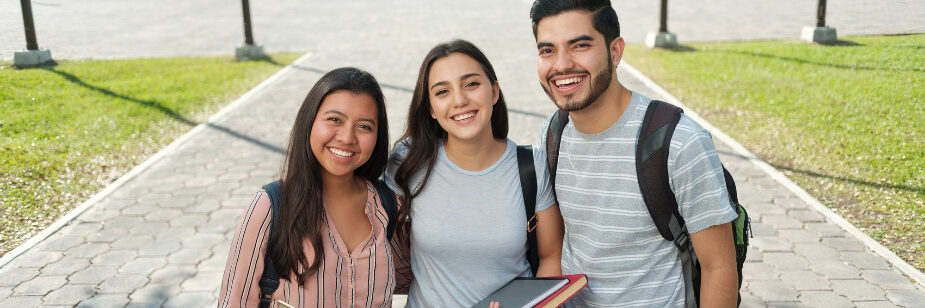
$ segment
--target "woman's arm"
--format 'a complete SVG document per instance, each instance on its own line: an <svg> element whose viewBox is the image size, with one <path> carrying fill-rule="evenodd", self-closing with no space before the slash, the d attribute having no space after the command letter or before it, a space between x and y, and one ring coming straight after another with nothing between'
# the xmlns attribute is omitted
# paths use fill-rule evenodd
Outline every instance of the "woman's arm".
<svg viewBox="0 0 925 308"><path fill-rule="evenodd" d="M408 294L412 282L414 277L411 270L410 255L410 233L405 236L401 236L396 230L392 235L390 244L392 252L392 257L396 280L395 288L393 294ZM406 220L403 222L396 222L395 230L399 229L397 224L402 223L407 225L400 229L407 230L410 226L410 221ZM402 197L398 194L397 198L398 202L398 211L403 205Z"/></svg>
<svg viewBox="0 0 925 308"><path fill-rule="evenodd" d="M557 276L562 274L561 269L561 253L564 230L562 218L557 203L553 205L537 213L536 212L537 222L537 240L540 263L537 273L537 277L552 276Z"/></svg>
<svg viewBox="0 0 925 308"><path fill-rule="evenodd" d="M411 270L410 257L410 247L408 239L403 239L398 234L394 234L391 242L393 258L392 256L395 272L396 281L394 294L407 294L414 277Z"/></svg>
<svg viewBox="0 0 925 308"><path fill-rule="evenodd" d="M269 199L264 192L260 192L253 200L239 221L238 228L235 233L222 279L218 302L220 308L233 307L256 307L259 303L260 291L257 283L263 273L265 251L269 234L271 218Z"/></svg>

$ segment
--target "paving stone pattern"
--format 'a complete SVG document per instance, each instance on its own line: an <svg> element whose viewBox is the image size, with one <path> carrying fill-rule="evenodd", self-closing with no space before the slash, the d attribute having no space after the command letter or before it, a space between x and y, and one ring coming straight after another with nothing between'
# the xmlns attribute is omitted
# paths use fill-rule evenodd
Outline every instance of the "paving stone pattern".
<svg viewBox="0 0 925 308"><path fill-rule="evenodd" d="M486 0L454 3L364 2L311 3L312 11L278 12L281 25L303 25L297 46L313 55L294 65L292 70L186 142L37 245L0 268L0 307L68 306L89 307L191 307L214 306L235 222L260 186L277 176L288 132L297 109L309 88L325 71L342 66L359 66L377 75L386 96L393 143L403 128L407 106L423 54L436 42L461 37L477 43L494 63L510 110L511 139L519 143L533 143L542 120L555 109L537 84L535 70L535 46L526 17L530 5L523 1L494 2ZM722 159L737 180L740 198L751 213L754 235L744 271L746 276L742 291L744 307L808 306L813 307L925 307L925 292L858 241L830 222L749 162L733 153L726 145L717 144ZM620 69L619 78L631 88L659 98L631 75ZM174 20L181 25L204 26L207 22L192 17ZM163 42L158 52L168 53L175 47L154 34L148 40ZM148 24L135 34L176 26L166 22L162 25ZM124 27L135 25L125 18L109 16ZM284 35L258 31L258 37ZM356 22L348 16L363 16L364 22ZM215 49L224 54L233 44ZM188 16L186 11L170 14Z"/></svg>

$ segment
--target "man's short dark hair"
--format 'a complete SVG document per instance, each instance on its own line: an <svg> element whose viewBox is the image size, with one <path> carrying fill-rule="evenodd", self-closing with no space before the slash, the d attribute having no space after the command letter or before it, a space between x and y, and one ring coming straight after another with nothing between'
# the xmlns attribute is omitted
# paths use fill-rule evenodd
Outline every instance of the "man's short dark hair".
<svg viewBox="0 0 925 308"><path fill-rule="evenodd" d="M604 36L606 44L609 46L614 39L620 36L620 28L617 15L609 0L536 0L533 4L530 13L534 37L536 38L537 34L537 28L539 21L546 17L557 15L564 12L571 11L584 11L592 14L592 24L594 28Z"/></svg>

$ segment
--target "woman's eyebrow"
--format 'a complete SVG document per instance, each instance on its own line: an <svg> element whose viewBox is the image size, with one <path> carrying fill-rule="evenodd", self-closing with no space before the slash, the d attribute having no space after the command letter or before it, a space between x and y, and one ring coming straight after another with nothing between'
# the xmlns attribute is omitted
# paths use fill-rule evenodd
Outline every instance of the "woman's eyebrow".
<svg viewBox="0 0 925 308"><path fill-rule="evenodd" d="M477 73L468 73L470 74L466 74L460 77L460 80L462 80L475 76L481 76L481 74Z"/></svg>

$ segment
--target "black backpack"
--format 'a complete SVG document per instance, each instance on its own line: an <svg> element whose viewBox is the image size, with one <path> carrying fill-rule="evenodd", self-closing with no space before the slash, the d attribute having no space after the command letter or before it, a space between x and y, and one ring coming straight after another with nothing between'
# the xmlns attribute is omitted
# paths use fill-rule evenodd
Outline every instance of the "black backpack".
<svg viewBox="0 0 925 308"><path fill-rule="evenodd" d="M678 247L682 263L687 307L699 307L700 267L683 218L679 214L678 205L673 192L670 187L667 168L668 152L672 135L683 113L682 108L654 99L647 108L636 145L636 167L638 180L644 201L657 229L664 239L672 242ZM739 289L742 283L742 267L746 257L750 220L744 208L738 201L735 182L724 166L723 171L730 201L738 216L732 223L733 239L736 255ZM561 135L569 120L568 113L560 110L553 116L547 129L546 148L551 181L554 187ZM739 295L737 303L742 299Z"/></svg>
<svg viewBox="0 0 925 308"><path fill-rule="evenodd" d="M268 254L264 254L264 271L258 283L261 292L259 308L269 308L271 305L271 296L275 293L279 286L279 276L275 269L272 261ZM373 184L379 196L388 217L388 222L386 228L386 238L390 241L394 232L395 224L392 222L396 220L397 212L397 203L395 193L381 180L375 180ZM271 202L272 214L270 226L270 230L271 238L274 233L278 219L278 214L280 206L280 181L274 181L263 186Z"/></svg>

